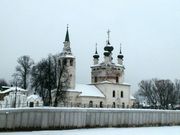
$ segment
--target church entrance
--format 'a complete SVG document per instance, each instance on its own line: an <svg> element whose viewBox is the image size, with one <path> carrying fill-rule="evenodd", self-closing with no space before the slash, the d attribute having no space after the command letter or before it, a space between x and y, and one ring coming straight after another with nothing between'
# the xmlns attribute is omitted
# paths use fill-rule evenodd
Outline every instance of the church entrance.
<svg viewBox="0 0 180 135"><path fill-rule="evenodd" d="M29 107L34 107L34 102L30 102Z"/></svg>
<svg viewBox="0 0 180 135"><path fill-rule="evenodd" d="M93 101L90 101L89 103L89 107L93 107Z"/></svg>

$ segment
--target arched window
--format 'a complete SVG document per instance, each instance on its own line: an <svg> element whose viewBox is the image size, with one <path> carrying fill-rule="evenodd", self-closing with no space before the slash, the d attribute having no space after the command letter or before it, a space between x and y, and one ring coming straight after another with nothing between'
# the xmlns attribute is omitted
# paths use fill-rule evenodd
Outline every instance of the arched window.
<svg viewBox="0 0 180 135"><path fill-rule="evenodd" d="M111 107L115 108L115 102L113 102L113 106Z"/></svg>
<svg viewBox="0 0 180 135"><path fill-rule="evenodd" d="M93 101L89 101L89 107L93 107Z"/></svg>
<svg viewBox="0 0 180 135"><path fill-rule="evenodd" d="M119 77L117 75L116 79L116 83L119 83Z"/></svg>
<svg viewBox="0 0 180 135"><path fill-rule="evenodd" d="M63 65L67 65L67 60L65 59L63 59Z"/></svg>
<svg viewBox="0 0 180 135"><path fill-rule="evenodd" d="M123 101L122 106L122 108L125 108L125 103Z"/></svg>
<svg viewBox="0 0 180 135"><path fill-rule="evenodd" d="M121 92L121 98L125 97L124 96L124 94L122 90Z"/></svg>
<svg viewBox="0 0 180 135"><path fill-rule="evenodd" d="M101 100L100 104L100 108L103 108L103 102Z"/></svg>
<svg viewBox="0 0 180 135"><path fill-rule="evenodd" d="M115 90L113 90L112 97L115 97Z"/></svg>
<svg viewBox="0 0 180 135"><path fill-rule="evenodd" d="M95 77L95 84L97 81L97 77Z"/></svg>
<svg viewBox="0 0 180 135"><path fill-rule="evenodd" d="M70 62L70 66L73 66L73 60L71 58Z"/></svg>

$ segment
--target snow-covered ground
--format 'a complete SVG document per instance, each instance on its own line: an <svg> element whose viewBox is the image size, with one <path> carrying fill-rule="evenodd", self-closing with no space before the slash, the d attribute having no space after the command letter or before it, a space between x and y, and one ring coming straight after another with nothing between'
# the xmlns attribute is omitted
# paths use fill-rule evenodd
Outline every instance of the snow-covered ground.
<svg viewBox="0 0 180 135"><path fill-rule="evenodd" d="M23 132L1 132L0 135L180 135L180 126L174 126L170 127L148 127L130 128L101 128L87 129L83 129L65 130L47 131L41 131Z"/></svg>

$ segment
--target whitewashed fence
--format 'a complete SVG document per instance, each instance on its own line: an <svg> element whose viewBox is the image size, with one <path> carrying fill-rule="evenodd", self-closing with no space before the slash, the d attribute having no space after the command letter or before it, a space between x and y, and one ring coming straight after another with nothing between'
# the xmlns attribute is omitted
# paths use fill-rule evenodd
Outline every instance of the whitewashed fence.
<svg viewBox="0 0 180 135"><path fill-rule="evenodd" d="M53 129L62 129L75 128L96 127L112 127L145 126L169 125L180 125L180 111L174 110L144 110L132 109L128 109L96 108L55 108L28 108L6 109L0 110L0 131L9 130L30 130Z"/></svg>

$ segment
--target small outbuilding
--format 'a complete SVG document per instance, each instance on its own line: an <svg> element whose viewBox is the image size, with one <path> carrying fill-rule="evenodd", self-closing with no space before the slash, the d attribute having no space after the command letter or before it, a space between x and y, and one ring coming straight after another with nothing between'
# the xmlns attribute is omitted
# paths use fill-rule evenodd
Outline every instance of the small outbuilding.
<svg viewBox="0 0 180 135"><path fill-rule="evenodd" d="M33 94L27 97L27 101L25 102L27 102L27 106L30 107L38 107L43 106L43 102L41 97L39 95Z"/></svg>

